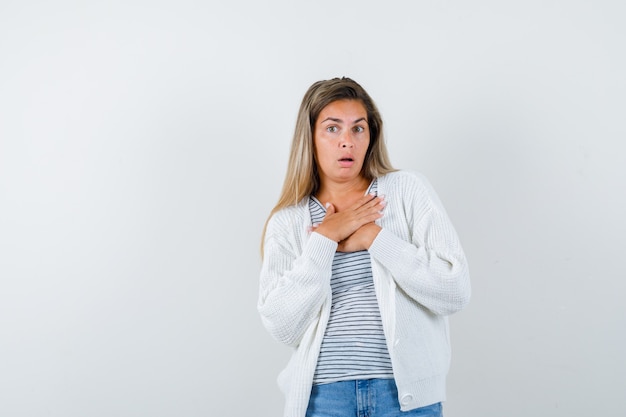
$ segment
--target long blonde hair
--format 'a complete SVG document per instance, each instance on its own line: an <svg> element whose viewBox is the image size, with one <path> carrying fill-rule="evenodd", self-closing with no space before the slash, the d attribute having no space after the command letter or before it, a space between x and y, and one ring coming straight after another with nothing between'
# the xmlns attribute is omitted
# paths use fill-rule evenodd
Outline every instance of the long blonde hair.
<svg viewBox="0 0 626 417"><path fill-rule="evenodd" d="M302 199L317 192L320 186L320 180L318 172L314 147L314 130L317 119L322 110L329 104L338 100L358 100L364 105L367 115L370 137L370 142L363 165L361 175L366 179L370 180L390 172L395 171L390 162L384 140L382 119L374 102L368 94L358 83L346 77L315 82L307 91L304 96L298 113L295 130L292 141L287 170L281 193L277 203L270 213L263 229L261 244L261 252L263 256L263 243L268 222L274 213L286 207L298 204Z"/></svg>

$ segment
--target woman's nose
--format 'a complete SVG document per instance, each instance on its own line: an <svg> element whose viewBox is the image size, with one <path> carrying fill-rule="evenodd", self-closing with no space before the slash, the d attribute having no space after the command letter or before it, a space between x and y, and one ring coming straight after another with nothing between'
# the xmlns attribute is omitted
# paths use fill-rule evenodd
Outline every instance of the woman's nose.
<svg viewBox="0 0 626 417"><path fill-rule="evenodd" d="M344 133L341 138L340 145L343 148L352 148L354 145L352 138L351 138L349 133Z"/></svg>

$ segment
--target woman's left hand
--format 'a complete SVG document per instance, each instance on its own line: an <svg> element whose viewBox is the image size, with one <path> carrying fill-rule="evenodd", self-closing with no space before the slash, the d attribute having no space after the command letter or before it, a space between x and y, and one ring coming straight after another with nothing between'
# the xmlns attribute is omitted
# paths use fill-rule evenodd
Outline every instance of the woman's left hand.
<svg viewBox="0 0 626 417"><path fill-rule="evenodd" d="M364 225L347 238L339 242L337 250L339 252L354 252L364 250L368 250L381 229L381 227L372 222Z"/></svg>
<svg viewBox="0 0 626 417"><path fill-rule="evenodd" d="M364 225L347 238L338 243L337 252L355 252L363 250L367 251L382 228L373 222ZM309 232L315 231L319 225L317 224L310 227Z"/></svg>

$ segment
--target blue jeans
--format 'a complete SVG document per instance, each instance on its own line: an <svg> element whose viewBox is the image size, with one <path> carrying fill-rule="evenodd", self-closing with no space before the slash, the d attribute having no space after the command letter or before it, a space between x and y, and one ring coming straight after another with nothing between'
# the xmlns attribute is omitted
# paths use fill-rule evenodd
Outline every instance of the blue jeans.
<svg viewBox="0 0 626 417"><path fill-rule="evenodd" d="M442 417L442 405L438 403L405 412L400 411L397 389L394 379L372 379L368 380L345 381L327 384L313 385L307 410L306 417L432 417Z"/></svg>

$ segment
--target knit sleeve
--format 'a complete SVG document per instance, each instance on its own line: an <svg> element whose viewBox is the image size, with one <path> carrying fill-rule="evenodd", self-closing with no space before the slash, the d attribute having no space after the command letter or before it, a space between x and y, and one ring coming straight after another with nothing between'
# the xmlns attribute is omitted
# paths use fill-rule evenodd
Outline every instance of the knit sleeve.
<svg viewBox="0 0 626 417"><path fill-rule="evenodd" d="M407 237L403 238L388 228L383 228L374 241L369 250L372 257L388 269L399 287L410 297L434 313L440 315L449 315L462 309L469 301L471 292L467 260L453 226L434 191L426 179L420 176L404 177L405 181L396 191L401 192L404 203L403 214L408 230Z"/></svg>
<svg viewBox="0 0 626 417"><path fill-rule="evenodd" d="M337 243L317 233L312 233L305 242L294 241L301 234L289 229L296 227L282 219L272 218L268 224L264 246L264 258L261 271L258 309L265 327L275 339L290 346L297 346L308 327L319 318L321 307L331 293L330 284L333 257L337 247ZM302 246L302 252L298 253L299 242Z"/></svg>

